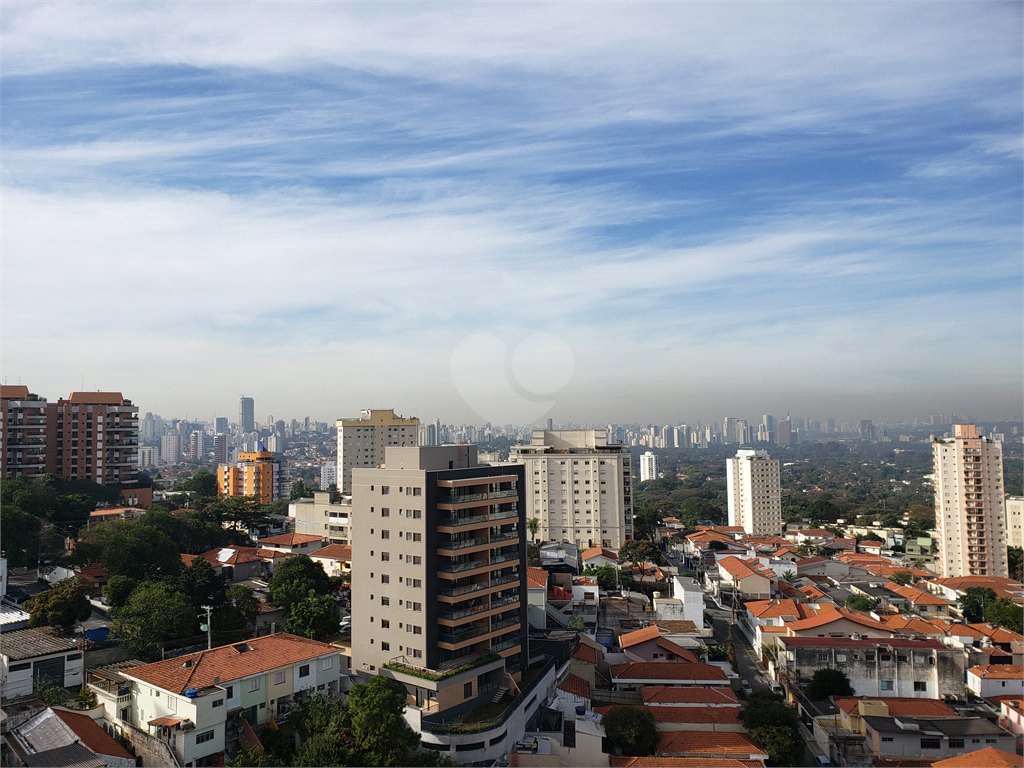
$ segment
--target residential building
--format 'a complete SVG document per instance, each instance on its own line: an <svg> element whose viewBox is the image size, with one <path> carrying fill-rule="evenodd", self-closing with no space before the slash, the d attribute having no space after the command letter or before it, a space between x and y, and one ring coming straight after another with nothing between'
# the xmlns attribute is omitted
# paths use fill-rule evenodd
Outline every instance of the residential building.
<svg viewBox="0 0 1024 768"><path fill-rule="evenodd" d="M214 462L218 464L226 464L228 461L228 439L225 433L218 432L213 439L213 454Z"/></svg>
<svg viewBox="0 0 1024 768"><path fill-rule="evenodd" d="M527 709L538 702L519 703L506 724L507 734L477 742L482 733L464 737L465 745L446 723L496 699L518 684L527 665L527 601L526 530L522 499L524 467L518 465L479 465L476 445L386 448L384 468L352 467L352 670L358 676L385 675L402 683L407 694L406 720L423 734L424 741L445 752L458 742L461 761L483 759L498 752L506 736L513 741L521 737ZM553 666L538 676L554 682Z"/></svg>
<svg viewBox="0 0 1024 768"><path fill-rule="evenodd" d="M747 600L768 600L777 586L778 578L774 573L762 567L756 559L745 560L730 554L717 561L717 578L710 578L713 574L708 574L713 594L718 598L726 596L733 606Z"/></svg>
<svg viewBox="0 0 1024 768"><path fill-rule="evenodd" d="M665 637L661 629L654 624L644 628L623 634L619 638L619 645L628 661L683 661L696 663L701 660L691 651L680 646Z"/></svg>
<svg viewBox="0 0 1024 768"><path fill-rule="evenodd" d="M254 400L250 397L240 397L239 425L240 429L243 434L249 434L255 430L254 406Z"/></svg>
<svg viewBox="0 0 1024 768"><path fill-rule="evenodd" d="M729 680L722 667L710 664L676 661L654 661L650 662L629 662L611 665L612 690L621 691L639 691L645 686L674 687L708 687L729 686Z"/></svg>
<svg viewBox="0 0 1024 768"><path fill-rule="evenodd" d="M781 494L779 460L771 459L767 451L762 449L739 449L735 457L727 459L727 479L728 521L730 526L742 526L746 533L754 536L779 535L784 528L781 516Z"/></svg>
<svg viewBox="0 0 1024 768"><path fill-rule="evenodd" d="M278 551L289 555L300 554L308 555L324 547L328 543L323 533L310 534L296 533L292 532L260 539L256 542L259 547Z"/></svg>
<svg viewBox="0 0 1024 768"><path fill-rule="evenodd" d="M658 478L658 457L649 450L640 456L640 481L644 482Z"/></svg>
<svg viewBox="0 0 1024 768"><path fill-rule="evenodd" d="M79 687L83 681L83 652L77 640L56 635L47 629L28 628L3 633L0 649L2 692L2 698L6 700L32 694L35 679L42 679L61 687Z"/></svg>
<svg viewBox="0 0 1024 768"><path fill-rule="evenodd" d="M256 497L265 505L282 498L282 478L280 462L275 460L272 453L264 449L262 442L258 442L255 452L239 453L237 462L222 464L218 466L218 486L220 494L227 497L242 496Z"/></svg>
<svg viewBox="0 0 1024 768"><path fill-rule="evenodd" d="M351 508L351 497L318 490L312 498L301 498L290 502L288 515L294 526L295 533L320 535L326 537L329 543L346 545L350 543L349 528L349 519Z"/></svg>
<svg viewBox="0 0 1024 768"><path fill-rule="evenodd" d="M310 559L321 564L329 577L336 577L350 573L351 569L352 550L351 546L336 544L331 544L314 551L309 555Z"/></svg>
<svg viewBox="0 0 1024 768"><path fill-rule="evenodd" d="M193 430L189 437L189 459L193 461L201 461L205 453L205 433L200 430Z"/></svg>
<svg viewBox="0 0 1024 768"><path fill-rule="evenodd" d="M320 476L320 489L323 491L329 491L332 485L337 486L337 462L322 465Z"/></svg>
<svg viewBox="0 0 1024 768"><path fill-rule="evenodd" d="M137 454L138 466L140 469L151 468L155 468L158 464L160 457L160 452L158 447L154 446L140 446Z"/></svg>
<svg viewBox="0 0 1024 768"><path fill-rule="evenodd" d="M976 751L971 751L955 757L937 761L932 763L932 768L1018 768L1021 764L1019 748L1014 752L998 749L990 746ZM972 747L978 747L972 738Z"/></svg>
<svg viewBox="0 0 1024 768"><path fill-rule="evenodd" d="M138 408L117 392L73 392L68 399L59 399L48 417L48 433L52 425L54 438L47 441L55 447L54 472L68 479L88 479L99 484L119 483L123 485L132 485L136 483L138 436Z"/></svg>
<svg viewBox="0 0 1024 768"><path fill-rule="evenodd" d="M214 428L215 434L227 434L229 430L229 423L227 417L215 417L215 424Z"/></svg>
<svg viewBox="0 0 1024 768"><path fill-rule="evenodd" d="M740 765L762 765L768 758L767 752L750 734L731 731L697 731L683 730L660 732L656 750L658 755L667 758L679 757L698 759L690 765L708 766L713 765L733 765L728 760L734 761ZM666 766L664 762L653 761L647 764L650 768ZM642 764L630 762L624 764L641 768ZM621 758L610 758L616 760Z"/></svg>
<svg viewBox="0 0 1024 768"><path fill-rule="evenodd" d="M938 569L941 576L952 577L973 575L1004 577L1008 576L1006 517L1004 509L1004 490L1002 472L1002 444L979 434L973 424L955 424L952 438L933 440L933 476L938 537Z"/></svg>
<svg viewBox="0 0 1024 768"><path fill-rule="evenodd" d="M993 748L1005 751L1016 749L1014 736L984 717L961 717L936 719L863 715L865 735L874 755L881 760L895 760L902 758L950 757L975 752L984 748ZM979 765L991 765L987 763L975 763Z"/></svg>
<svg viewBox="0 0 1024 768"><path fill-rule="evenodd" d="M967 686L975 695L985 698L1000 696L1024 696L1024 666L1005 664L993 664L973 667L967 670Z"/></svg>
<svg viewBox="0 0 1024 768"><path fill-rule="evenodd" d="M5 765L48 766L72 766L83 768L88 765L103 766L110 768L135 768L135 758L111 736L89 715L46 707L5 734L6 744L10 746L17 758L17 762L5 762Z"/></svg>
<svg viewBox="0 0 1024 768"><path fill-rule="evenodd" d="M169 431L162 436L161 441L160 460L167 465L181 464L182 452L181 435L176 431Z"/></svg>
<svg viewBox="0 0 1024 768"><path fill-rule="evenodd" d="M0 410L2 417L2 453L0 457L0 478L11 479L22 475L34 478L41 478L47 473L47 457L49 452L55 457L55 444L48 449L47 411L48 405L46 400L29 391L26 385L1 385L0 390Z"/></svg>
<svg viewBox="0 0 1024 768"><path fill-rule="evenodd" d="M607 443L607 432L603 430L533 430L530 446L521 445L511 447L510 461L524 466L526 517L540 519L540 539L550 542L568 541L583 550L598 546L617 549L633 535L631 460L628 446Z"/></svg>
<svg viewBox="0 0 1024 768"><path fill-rule="evenodd" d="M361 411L359 419L342 419L337 421L337 466L335 482L339 484L342 493L351 493L353 468L376 468L385 460L385 448L390 447L408 447L418 445L419 419L396 416L393 409L368 409Z"/></svg>
<svg viewBox="0 0 1024 768"><path fill-rule="evenodd" d="M1024 496L1006 496L1005 503L1007 547L1024 548Z"/></svg>
<svg viewBox="0 0 1024 768"><path fill-rule="evenodd" d="M777 670L778 681L787 689L798 683L808 683L816 670L823 668L838 669L847 675L856 696L923 698L939 699L946 694L965 696L964 672L965 660L963 652L946 646L933 640L911 640L895 638L811 637L780 636L775 640L778 647Z"/></svg>
<svg viewBox="0 0 1024 768"><path fill-rule="evenodd" d="M282 718L288 713L296 695L305 690L316 690L330 697L338 696L341 667L341 648L285 633L278 633L234 644L121 670L130 687L130 700L120 707L117 720L156 736L169 745L180 765L187 767L222 764L228 733L242 717L255 727Z"/></svg>

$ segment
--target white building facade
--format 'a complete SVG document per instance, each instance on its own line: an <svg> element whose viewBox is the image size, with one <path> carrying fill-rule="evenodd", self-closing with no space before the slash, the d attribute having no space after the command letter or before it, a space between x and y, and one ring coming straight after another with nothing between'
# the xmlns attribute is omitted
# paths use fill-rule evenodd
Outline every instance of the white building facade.
<svg viewBox="0 0 1024 768"><path fill-rule="evenodd" d="M779 535L783 529L781 510L780 468L778 459L771 459L767 451L762 449L740 449L734 457L727 460L728 522L730 526L742 526L746 533L756 536Z"/></svg>
<svg viewBox="0 0 1024 768"><path fill-rule="evenodd" d="M640 481L644 482L658 478L658 457L649 450L640 456Z"/></svg>

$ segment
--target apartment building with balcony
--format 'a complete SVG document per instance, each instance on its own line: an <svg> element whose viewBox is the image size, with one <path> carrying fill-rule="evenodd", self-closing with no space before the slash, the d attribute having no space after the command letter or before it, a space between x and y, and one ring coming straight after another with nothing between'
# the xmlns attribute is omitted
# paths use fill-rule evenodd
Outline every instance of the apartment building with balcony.
<svg viewBox="0 0 1024 768"><path fill-rule="evenodd" d="M510 462L524 466L526 517L540 519L540 539L546 542L569 541L582 550L598 546L616 548L633 537L633 520L631 458L628 446L608 443L606 430L533 430L530 446L513 446L510 450Z"/></svg>
<svg viewBox="0 0 1024 768"><path fill-rule="evenodd" d="M48 470L47 463L47 401L30 391L26 385L2 385L0 389L0 413L2 417L2 456L0 460L1 478L12 479L22 475L35 478L42 478Z"/></svg>
<svg viewBox="0 0 1024 768"><path fill-rule="evenodd" d="M526 526L522 500L523 466L478 464L476 445L386 448L385 467L352 469L352 672L358 676L385 675L403 684L407 695L407 720L423 734L424 746L450 752L461 731L451 725L479 707L514 696L529 665L527 646ZM460 748L459 763L500 754L502 738L478 749L475 735ZM523 707L511 702L509 715Z"/></svg>
<svg viewBox="0 0 1024 768"><path fill-rule="evenodd" d="M218 465L218 488L221 495L229 497L236 496L246 496L259 498L260 503L267 504L282 498L283 482L280 462L274 459L272 452L266 450L260 440L254 452L240 453L237 462Z"/></svg>
<svg viewBox="0 0 1024 768"><path fill-rule="evenodd" d="M384 461L386 449L390 447L408 447L417 445L420 423L418 417L404 418L395 414L393 409L364 409L358 419L337 419L337 468L335 481L340 491L347 494L351 492L353 468L376 468Z"/></svg>
<svg viewBox="0 0 1024 768"><path fill-rule="evenodd" d="M302 498L294 500L289 504L288 516L294 527L295 533L320 535L327 539L330 544L345 545L350 544L349 525L349 516L351 509L351 497L325 491L316 491L312 498Z"/></svg>
<svg viewBox="0 0 1024 768"><path fill-rule="evenodd" d="M974 425L958 424L953 427L953 438L933 440L933 471L937 528L939 532L937 566L941 576L989 576L1004 577L1008 576L1006 519L1004 508L1004 493L1001 443L980 435Z"/></svg>

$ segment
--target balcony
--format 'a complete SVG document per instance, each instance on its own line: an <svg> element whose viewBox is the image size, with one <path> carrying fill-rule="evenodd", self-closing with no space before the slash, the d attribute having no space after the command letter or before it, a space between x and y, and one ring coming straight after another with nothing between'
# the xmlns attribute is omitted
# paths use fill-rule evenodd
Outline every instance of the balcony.
<svg viewBox="0 0 1024 768"><path fill-rule="evenodd" d="M492 491L489 494L489 498L493 499L504 498L510 498L518 496L519 491L516 489Z"/></svg>
<svg viewBox="0 0 1024 768"><path fill-rule="evenodd" d="M491 627L491 631L497 631L509 627L520 625L520 620L517 616L516 618L507 619L497 622L492 623Z"/></svg>
<svg viewBox="0 0 1024 768"><path fill-rule="evenodd" d="M438 613L438 618L445 620L454 621L471 616L486 612L497 607L492 603L490 606L482 605L451 611L442 611Z"/></svg>
<svg viewBox="0 0 1024 768"><path fill-rule="evenodd" d="M474 538L448 541L442 541L438 543L438 548L442 550L458 550L476 546L485 545L489 543L486 538Z"/></svg>
<svg viewBox="0 0 1024 768"><path fill-rule="evenodd" d="M467 631L447 633L442 632L438 634L438 642L453 645L457 645L480 637L489 634L492 630L485 626L481 627L475 627Z"/></svg>
<svg viewBox="0 0 1024 768"><path fill-rule="evenodd" d="M501 607L518 603L520 602L520 596L517 594L509 596L495 599L492 600L490 605L491 609L495 609Z"/></svg>
<svg viewBox="0 0 1024 768"><path fill-rule="evenodd" d="M486 560L472 560L471 561L456 563L437 569L441 573L459 573L489 566Z"/></svg>
<svg viewBox="0 0 1024 768"><path fill-rule="evenodd" d="M439 504L453 505L477 501L482 501L488 498L488 493L476 493L472 494L455 494L439 495L437 502Z"/></svg>
<svg viewBox="0 0 1024 768"><path fill-rule="evenodd" d="M508 540L519 540L519 530L504 533L492 534L490 539L490 543L495 543Z"/></svg>
<svg viewBox="0 0 1024 768"><path fill-rule="evenodd" d="M438 596L454 597L479 591L491 588L493 585L487 582L479 582L455 587L447 589L441 589L437 591Z"/></svg>
<svg viewBox="0 0 1024 768"><path fill-rule="evenodd" d="M487 523L489 517L486 515L477 515L462 517L453 517L441 518L437 521L439 526L452 527L457 527L475 524Z"/></svg>
<svg viewBox="0 0 1024 768"><path fill-rule="evenodd" d="M489 586L494 587L514 582L517 583L520 581L520 574L511 574L509 575L504 575L496 578L492 578Z"/></svg>
<svg viewBox="0 0 1024 768"><path fill-rule="evenodd" d="M511 639L498 643L492 643L491 648L491 652L498 652L512 648L521 645L521 641L517 638L515 639Z"/></svg>
<svg viewBox="0 0 1024 768"><path fill-rule="evenodd" d="M490 561L491 565L512 561L518 561L520 557L518 547L515 551L498 555L492 555Z"/></svg>
<svg viewBox="0 0 1024 768"><path fill-rule="evenodd" d="M505 519L518 518L519 514L518 508L511 510L503 510L491 511L490 518L493 521Z"/></svg>

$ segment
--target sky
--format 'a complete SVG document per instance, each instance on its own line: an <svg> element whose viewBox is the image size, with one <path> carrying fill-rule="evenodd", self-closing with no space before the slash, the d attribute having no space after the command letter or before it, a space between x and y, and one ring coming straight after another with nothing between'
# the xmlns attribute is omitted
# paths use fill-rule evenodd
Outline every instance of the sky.
<svg viewBox="0 0 1024 768"><path fill-rule="evenodd" d="M982 419L1020 419L1022 408L1022 177L1022 3L468 3L5 3L1 19L2 377L52 400L79 389L121 391L145 412L190 418L237 417L239 396L254 397L257 419L310 417L328 422L374 406L446 422L675 422L775 415L888 419L954 412Z"/></svg>

